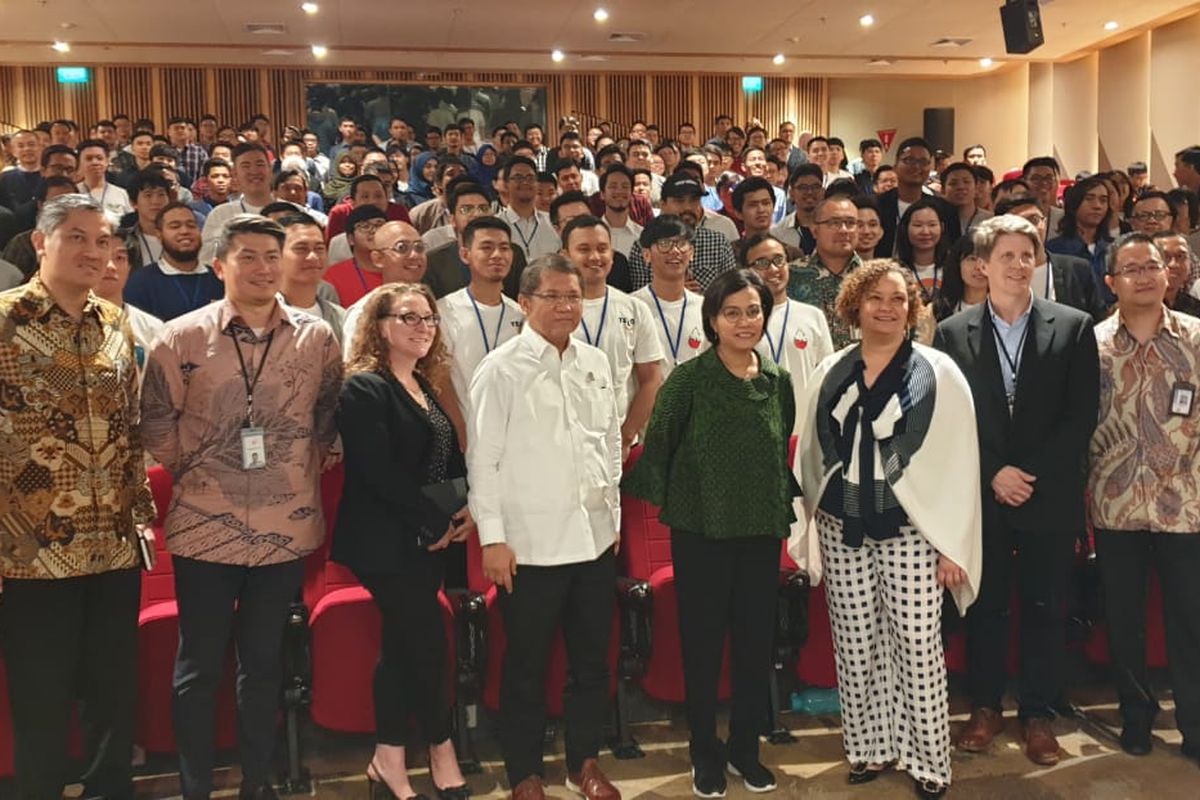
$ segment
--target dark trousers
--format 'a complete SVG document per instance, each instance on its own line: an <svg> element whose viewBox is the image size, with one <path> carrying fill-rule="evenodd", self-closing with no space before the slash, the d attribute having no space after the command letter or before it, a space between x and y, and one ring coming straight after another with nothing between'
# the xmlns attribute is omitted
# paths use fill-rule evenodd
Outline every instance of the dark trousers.
<svg viewBox="0 0 1200 800"><path fill-rule="evenodd" d="M1065 628L1069 572L1077 536L1074 531L1030 531L984 526L982 574L980 592L966 616L968 663L968 691L973 707L989 707L1000 711L1007 678L1007 649L1010 625L1013 570L1017 569L1020 610L1020 649L1019 718L1051 718L1065 690L1066 653Z"/></svg>
<svg viewBox="0 0 1200 800"><path fill-rule="evenodd" d="M543 775L542 751L545 726L544 677L556 630L563 629L568 661L568 681L564 696L566 766L569 772L578 772L584 760L598 756L608 712L609 671L607 656L612 631L615 597L616 559L611 548L594 561L548 567L519 565L510 595L501 588L499 598L507 638L500 695L501 741L508 780L512 788L531 775Z"/></svg>
<svg viewBox="0 0 1200 800"><path fill-rule="evenodd" d="M765 734L769 715L769 691L781 548L780 540L766 536L714 540L692 533L672 529L671 548L678 599L678 610L685 689L685 710L690 732L689 750L693 763L721 769L728 759L741 763L758 760L759 737ZM716 733L718 686L726 637L731 639L731 695L728 750L723 746Z"/></svg>
<svg viewBox="0 0 1200 800"><path fill-rule="evenodd" d="M137 681L137 625L141 586L140 571L131 569L57 580L5 579L0 614L15 744L17 796L26 800L58 800L69 777L67 773L68 730L72 710L78 700L85 745L84 796L112 799L133 797L131 760L134 734Z"/></svg>
<svg viewBox="0 0 1200 800"><path fill-rule="evenodd" d="M303 578L303 560L256 567L212 563L179 557L173 557L180 635L174 677L174 725L179 753L183 798L207 798L211 792L215 742L216 699L231 635L236 645L237 675L238 742L244 788L253 789L270 782L275 729L282 678L282 643L289 604L295 599Z"/></svg>
<svg viewBox="0 0 1200 800"><path fill-rule="evenodd" d="M1111 661L1125 724L1149 729L1158 709L1149 681L1146 662L1146 600L1148 575L1152 564L1161 583L1169 671L1175 704L1176 723L1186 743L1200 746L1200 534L1134 532L1099 530L1095 532L1097 563L1103 589Z"/></svg>
<svg viewBox="0 0 1200 800"><path fill-rule="evenodd" d="M387 574L356 573L360 581L371 594L382 616L381 653L374 675L374 701L377 741L382 744L402 746L423 741L432 744L444 742L451 735L451 716L447 694L446 654L447 644L438 592L444 576L444 554L416 550L396 572ZM423 740L410 735L409 722L414 716L420 726Z"/></svg>

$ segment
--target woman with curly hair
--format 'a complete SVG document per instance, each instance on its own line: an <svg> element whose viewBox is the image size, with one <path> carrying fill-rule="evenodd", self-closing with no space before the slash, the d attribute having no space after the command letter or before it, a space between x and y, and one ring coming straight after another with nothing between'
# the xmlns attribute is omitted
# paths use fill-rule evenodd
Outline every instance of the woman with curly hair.
<svg viewBox="0 0 1200 800"><path fill-rule="evenodd" d="M416 719L429 746L432 780L441 800L461 800L471 794L459 770L452 740L450 707L446 691L446 642L437 593L443 581L445 547L468 536L475 526L465 505L465 482L462 486L463 506L452 512L434 498L446 495L467 472L454 430L436 395L449 382L449 359L440 335L436 301L430 290L421 284L401 283L382 286L369 296L359 320L336 415L345 458L345 483L330 556L352 570L377 603L382 619L382 648L373 683L377 746L367 771L373 796L405 800L414 796L404 762L410 716Z"/></svg>
<svg viewBox="0 0 1200 800"><path fill-rule="evenodd" d="M948 695L941 635L942 587L950 589L961 610L970 605L980 578L981 525L978 446L973 405L966 379L948 356L910 340L922 309L921 291L912 272L893 260L872 260L855 270L843 283L837 301L837 314L863 335L860 342L825 360L808 382L814 393L806 403L806 422L797 458L805 507L816 533L800 534L790 549L815 582L824 574L833 635L846 750L851 784L870 782L892 767L907 770L920 797L941 797L951 781Z"/></svg>

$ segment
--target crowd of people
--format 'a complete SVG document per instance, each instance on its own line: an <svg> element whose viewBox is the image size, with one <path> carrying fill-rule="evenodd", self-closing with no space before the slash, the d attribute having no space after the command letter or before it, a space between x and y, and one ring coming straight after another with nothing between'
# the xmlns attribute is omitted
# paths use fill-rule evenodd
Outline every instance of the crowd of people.
<svg viewBox="0 0 1200 800"><path fill-rule="evenodd" d="M0 427L5 498L0 536L0 622L14 728L19 797L57 798L68 780L68 721L77 702L83 711L85 797L131 798L140 567L152 567L154 515L145 466L160 463L174 480L164 526L180 613L173 704L183 798L208 798L213 789L215 705L228 644L237 646L240 797L269 799L285 617L327 529L319 497L322 471L345 470L330 557L352 569L377 604L384 624L374 692L377 743L367 770L373 797L415 798L405 761L410 747L426 747L439 800L470 796L453 749L439 589L466 586L466 547L478 548L484 575L497 585L506 638L498 728L508 783L516 800L543 799L544 671L556 630L564 634L571 678L565 702L567 788L591 800L620 800L598 762L606 711L623 492L654 504L671 531L694 794L722 798L730 774L758 793L777 786L761 759L781 542L829 599L849 783L867 783L891 768L907 771L918 797L941 797L951 784L952 751L985 752L1002 729L1010 615L1020 612L1019 728L1027 757L1046 767L1062 757L1051 722L1067 701L1066 612L1074 554L1094 541L1127 753L1149 754L1157 705L1145 661L1146 584L1152 567L1162 582L1171 684L1183 755L1200 763L1200 449L1196 398L1200 340L1199 145L1178 151L1171 191L1148 186L1145 166L1067 179L1048 155L997 176L979 144L956 160L917 137L899 142L891 165L879 140L865 139L850 162L843 140L718 117L707 141L688 123L670 134L642 121L581 131L565 118L552 149L540 124L478 132L470 119L420 132L398 117L382 142L349 118L326 153L314 133L256 117L237 129L211 117L172 117L161 135L151 120L53 121L7 137L0 183ZM969 721L951 732L942 625L944 594L967 629ZM717 733L718 684L727 636L733 685L727 739Z"/></svg>

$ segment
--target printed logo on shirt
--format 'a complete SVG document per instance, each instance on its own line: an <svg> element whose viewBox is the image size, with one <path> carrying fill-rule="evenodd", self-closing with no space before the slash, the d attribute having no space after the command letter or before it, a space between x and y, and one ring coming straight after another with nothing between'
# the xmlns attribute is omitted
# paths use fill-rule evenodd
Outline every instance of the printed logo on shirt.
<svg viewBox="0 0 1200 800"><path fill-rule="evenodd" d="M624 317L622 316L617 318L621 325L628 329L634 328L636 323L636 319L631 317Z"/></svg>
<svg viewBox="0 0 1200 800"><path fill-rule="evenodd" d="M703 339L699 330L694 328L689 332L689 336L687 342L688 346L693 350L698 350L702 343Z"/></svg>
<svg viewBox="0 0 1200 800"><path fill-rule="evenodd" d="M797 349L802 350L806 349L808 345L808 341L804 337L799 334L797 334L794 339L794 344Z"/></svg>

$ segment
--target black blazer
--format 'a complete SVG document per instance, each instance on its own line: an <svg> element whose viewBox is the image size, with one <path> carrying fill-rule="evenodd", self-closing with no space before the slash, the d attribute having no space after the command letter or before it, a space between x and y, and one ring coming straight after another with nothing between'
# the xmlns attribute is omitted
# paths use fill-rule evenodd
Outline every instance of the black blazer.
<svg viewBox="0 0 1200 800"><path fill-rule="evenodd" d="M345 481L331 547L331 558L361 573L385 573L396 570L417 547L417 537L421 524L435 531L444 531L450 520L419 492L426 483L427 461L434 433L426 413L391 374L355 373L343 383L336 417L344 449ZM466 476L465 463L455 436L450 451L447 478ZM418 376L420 383L432 397L432 389Z"/></svg>
<svg viewBox="0 0 1200 800"><path fill-rule="evenodd" d="M1056 254L1048 254L1055 294L1056 302L1073 307L1091 315L1094 324L1102 321L1108 314L1108 310L1097 287L1094 273L1088 261L1078 257Z"/></svg>
<svg viewBox="0 0 1200 800"><path fill-rule="evenodd" d="M940 322L933 345L952 357L964 374L971 388L976 414L981 457L981 487L985 531L1001 523L1020 530L1078 531L1084 528L1085 461L1090 440L1097 423L1099 400L1099 368L1097 346L1090 315L1063 305L1034 298L1019 375L1013 413L1009 415L998 350L986 302ZM991 480L1004 465L1014 465L1037 477L1032 498L1017 509L996 502Z"/></svg>
<svg viewBox="0 0 1200 800"><path fill-rule="evenodd" d="M875 257L880 258L892 258L895 251L897 229L900 217L898 189L895 188L876 196L883 235L875 250ZM938 196L928 195L924 199L931 200L938 210L938 214L946 235L946 242L957 242L962 234L961 223L956 207Z"/></svg>

